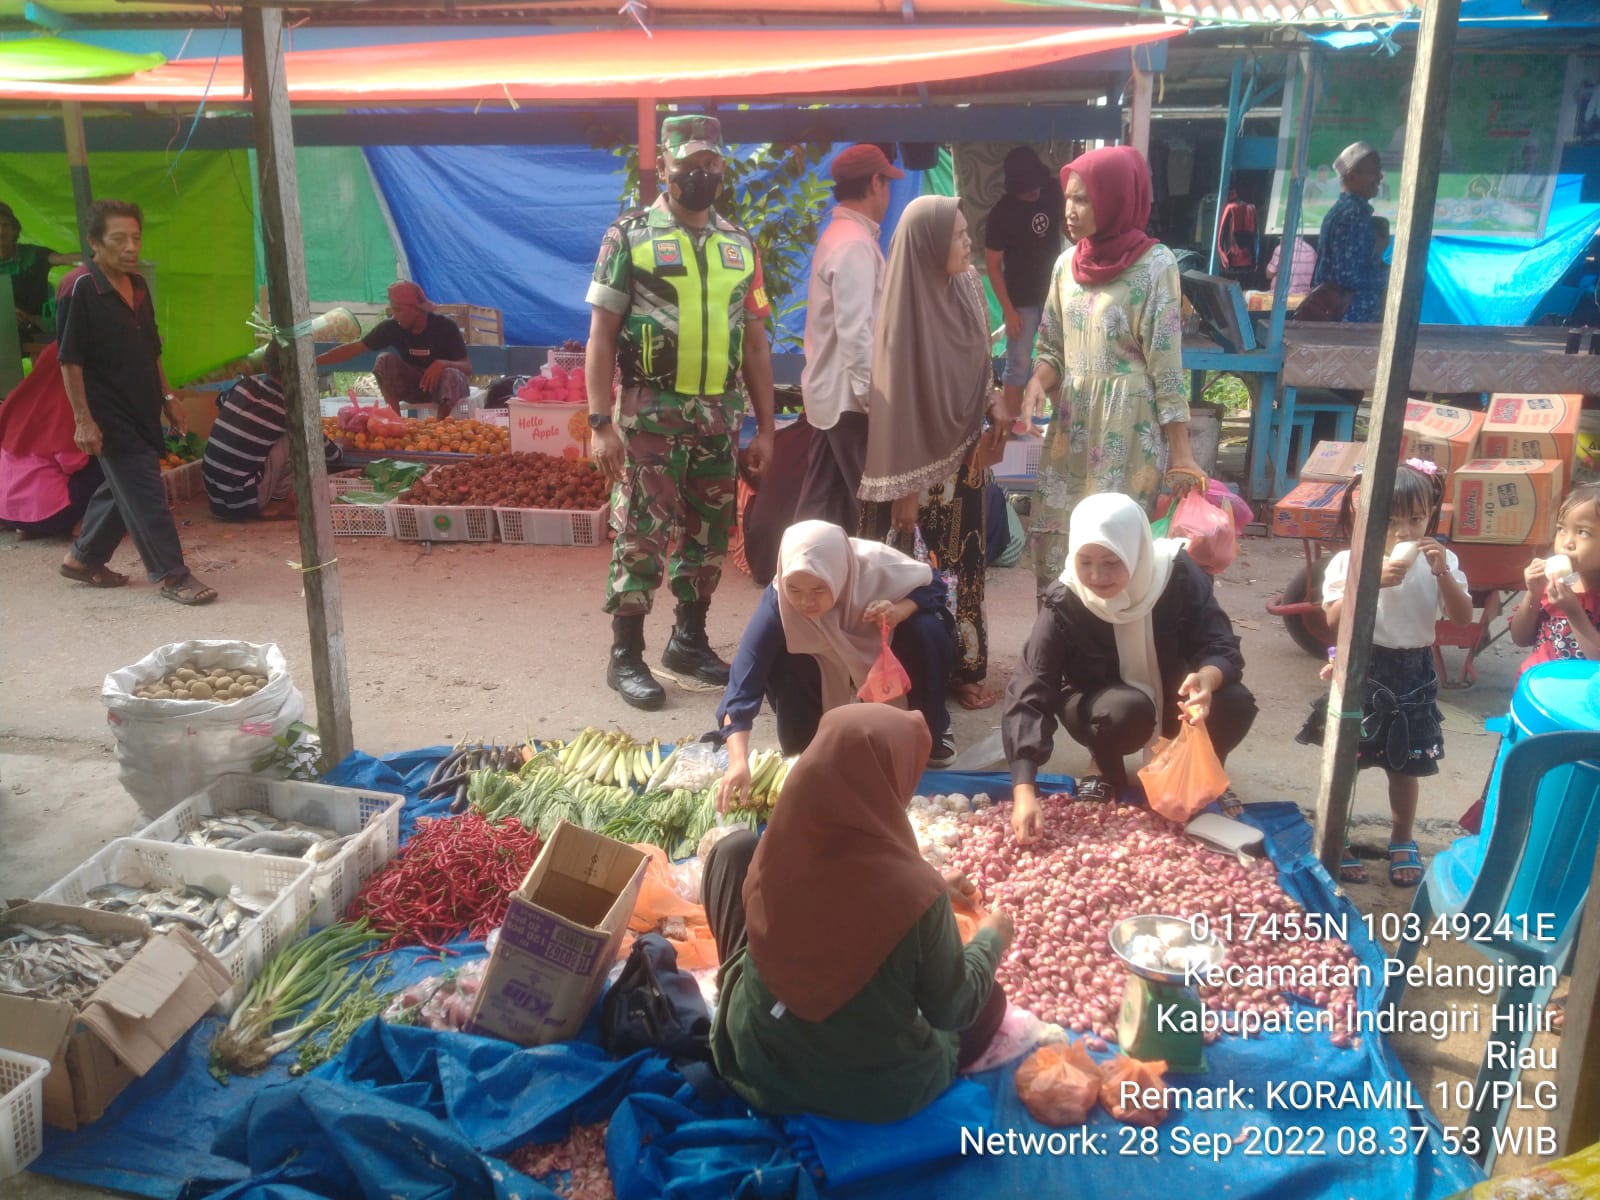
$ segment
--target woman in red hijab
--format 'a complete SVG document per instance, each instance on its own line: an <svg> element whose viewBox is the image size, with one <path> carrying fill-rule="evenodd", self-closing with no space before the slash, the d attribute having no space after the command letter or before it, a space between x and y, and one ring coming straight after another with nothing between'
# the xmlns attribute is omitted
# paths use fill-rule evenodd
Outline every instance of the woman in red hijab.
<svg viewBox="0 0 1600 1200"><path fill-rule="evenodd" d="M906 809L932 744L922 715L875 703L830 709L785 783L784 796L759 843L753 833L731 834L706 857L704 890L708 917L722 960L720 999L711 1037L715 1066L734 1091L759 1110L890 1124L912 1115L936 1099L952 1082L958 1068L979 1058L1004 1016L1005 998L993 975L1012 937L1012 923L1003 913L985 917L969 945L961 943L949 894L964 881L947 881L920 858Z"/></svg>
<svg viewBox="0 0 1600 1200"><path fill-rule="evenodd" d="M1025 406L1045 412L1047 397L1059 391L1046 434L1032 504L1029 535L1040 592L1062 574L1073 507L1085 496L1109 491L1130 495L1151 514L1164 481L1175 493L1207 484L1191 453L1188 432L1188 386L1181 363L1181 289L1175 257L1145 231L1153 201L1148 165L1136 149L1124 146L1091 150L1062 168L1066 232L1073 244L1056 263L1041 322L1034 370L1025 390Z"/></svg>
<svg viewBox="0 0 1600 1200"><path fill-rule="evenodd" d="M36 358L32 372L0 403L0 527L18 530L20 540L71 534L103 478L98 461L79 451L74 440L75 424L52 342Z"/></svg>

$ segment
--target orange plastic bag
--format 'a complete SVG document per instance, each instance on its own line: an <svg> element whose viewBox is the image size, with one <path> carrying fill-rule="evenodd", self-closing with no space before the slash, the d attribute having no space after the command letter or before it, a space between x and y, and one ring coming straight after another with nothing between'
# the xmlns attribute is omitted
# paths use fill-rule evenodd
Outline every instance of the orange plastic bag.
<svg viewBox="0 0 1600 1200"><path fill-rule="evenodd" d="M890 702L908 693L911 686L909 676L891 649L889 625L885 623L881 626L882 642L880 652L858 694L861 700L869 702Z"/></svg>
<svg viewBox="0 0 1600 1200"><path fill-rule="evenodd" d="M952 895L951 902L960 940L964 945L970 942L988 915L987 911L975 900L965 896L959 897Z"/></svg>
<svg viewBox="0 0 1600 1200"><path fill-rule="evenodd" d="M1237 537L1232 516L1206 499L1202 493L1191 490L1178 501L1168 531L1169 538L1188 538L1187 552L1194 561L1210 574L1219 574L1231 564L1237 553Z"/></svg>
<svg viewBox="0 0 1600 1200"><path fill-rule="evenodd" d="M640 843L634 847L647 854L649 862L617 961L625 961L635 937L645 933L655 932L667 938L673 945L680 969L685 971L718 967L719 960L715 941L702 906L686 900L676 891L669 861L661 847Z"/></svg>
<svg viewBox="0 0 1600 1200"><path fill-rule="evenodd" d="M1186 822L1202 809L1222 795L1230 782L1213 748L1203 721L1182 723L1176 738L1158 741L1155 757L1137 773L1144 787L1150 808L1173 822Z"/></svg>
<svg viewBox="0 0 1600 1200"><path fill-rule="evenodd" d="M1146 1093L1146 1089L1162 1089L1162 1078L1167 1066L1166 1061L1143 1061L1123 1055L1101 1069L1103 1078L1099 1093L1100 1101L1114 1119L1124 1123L1138 1125L1158 1125L1170 1115L1164 1104L1146 1106L1145 1101L1154 1098ZM1124 1090L1124 1083L1135 1085L1135 1089Z"/></svg>
<svg viewBox="0 0 1600 1200"><path fill-rule="evenodd" d="M1045 1044L1028 1056L1016 1070L1015 1085L1018 1097L1033 1117L1044 1124L1058 1127L1082 1124L1101 1093L1102 1077L1098 1066L1079 1042Z"/></svg>

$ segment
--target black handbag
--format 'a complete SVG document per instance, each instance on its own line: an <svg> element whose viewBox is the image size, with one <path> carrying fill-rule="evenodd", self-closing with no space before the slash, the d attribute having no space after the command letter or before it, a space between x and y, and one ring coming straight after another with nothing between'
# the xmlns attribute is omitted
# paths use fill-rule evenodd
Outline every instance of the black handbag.
<svg viewBox="0 0 1600 1200"><path fill-rule="evenodd" d="M663 1053L674 1062L710 1062L710 1015L695 979L677 968L676 952L669 940L649 932L637 938L620 975L603 1000L599 1038L605 1051L620 1058L646 1048Z"/></svg>

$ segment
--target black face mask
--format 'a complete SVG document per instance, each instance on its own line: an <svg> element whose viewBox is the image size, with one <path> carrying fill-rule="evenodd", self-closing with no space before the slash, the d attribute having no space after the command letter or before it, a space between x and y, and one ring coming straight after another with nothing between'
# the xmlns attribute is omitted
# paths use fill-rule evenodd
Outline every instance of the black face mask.
<svg viewBox="0 0 1600 1200"><path fill-rule="evenodd" d="M678 201L687 211L698 212L711 208L719 190L723 179L722 173L710 173L700 166L675 172L668 181L679 189Z"/></svg>

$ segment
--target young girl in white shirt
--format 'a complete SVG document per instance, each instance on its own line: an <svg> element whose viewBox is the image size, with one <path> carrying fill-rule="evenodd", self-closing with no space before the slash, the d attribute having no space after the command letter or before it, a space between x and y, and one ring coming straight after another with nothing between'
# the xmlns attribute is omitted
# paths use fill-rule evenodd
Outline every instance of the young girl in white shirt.
<svg viewBox="0 0 1600 1200"><path fill-rule="evenodd" d="M1397 468L1391 505L1358 754L1359 767L1379 766L1387 773L1392 826L1388 847L1390 883L1403 889L1418 886L1424 871L1413 831L1420 778L1436 775L1443 750L1440 712L1436 703L1438 683L1433 650L1437 620L1442 616L1459 625L1471 622L1473 605L1455 554L1428 534L1437 521L1444 493L1443 478L1434 463L1411 458ZM1322 602L1330 626L1338 627L1351 554L1347 549L1332 557L1324 574ZM1321 743L1327 708L1327 696L1321 699L1297 739L1305 744ZM1344 882L1368 883L1367 872L1347 843L1338 874ZM1342 504L1340 532L1350 537L1360 485L1359 478L1347 488Z"/></svg>

